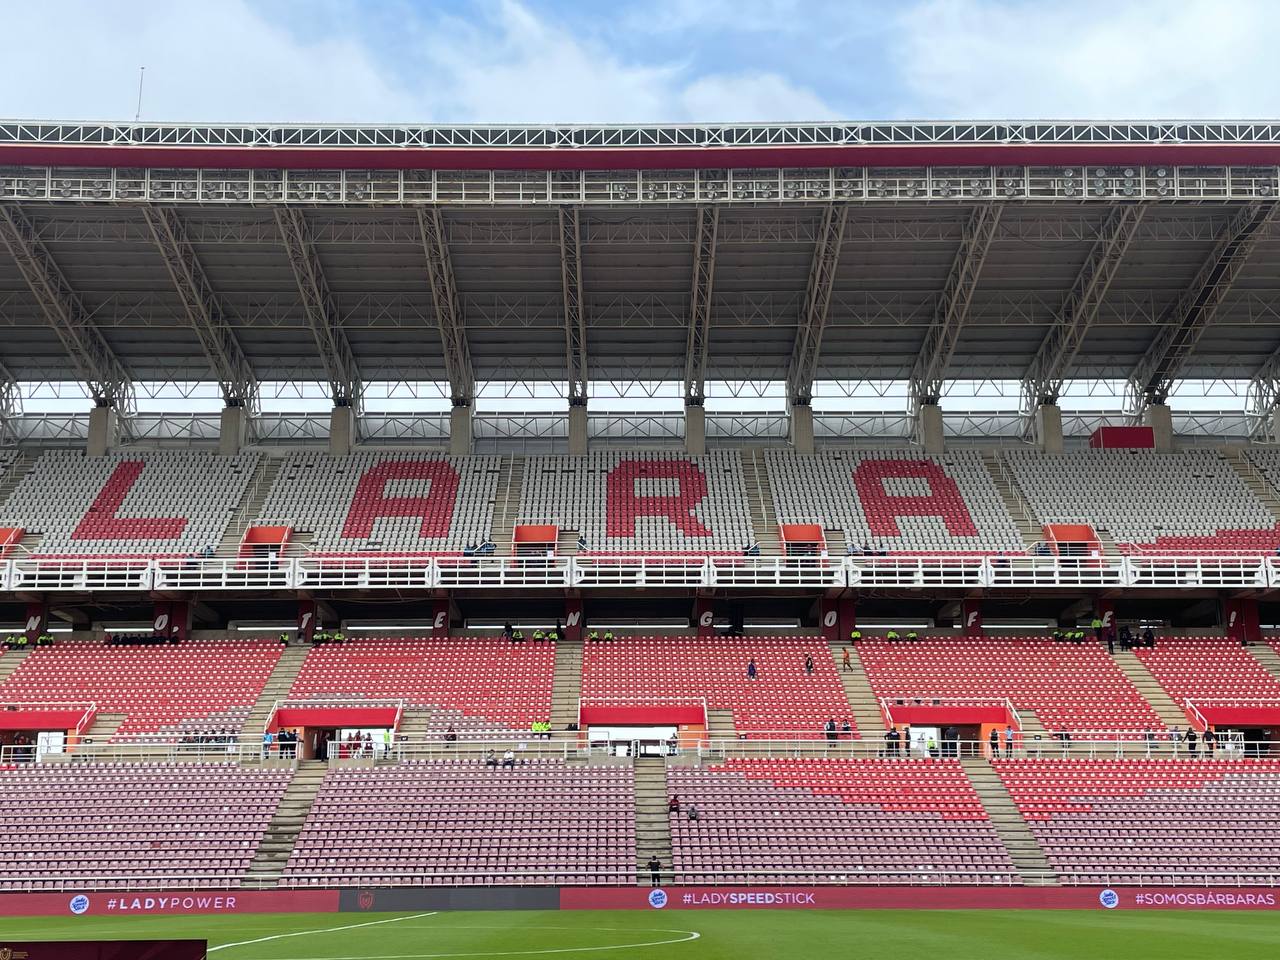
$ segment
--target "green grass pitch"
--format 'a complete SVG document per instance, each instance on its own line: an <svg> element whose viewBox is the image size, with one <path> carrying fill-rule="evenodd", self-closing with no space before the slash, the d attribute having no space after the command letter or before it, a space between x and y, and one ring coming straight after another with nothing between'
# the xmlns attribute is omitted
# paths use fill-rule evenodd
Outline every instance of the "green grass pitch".
<svg viewBox="0 0 1280 960"><path fill-rule="evenodd" d="M624 960L739 960L750 957L804 960L893 956L923 960L999 960L1121 957L1132 960L1280 957L1280 916L1269 912L1189 911L760 911L589 911L209 916L146 918L113 917L0 919L0 937L17 940L207 938L211 960L424 960L431 958L597 957Z"/></svg>

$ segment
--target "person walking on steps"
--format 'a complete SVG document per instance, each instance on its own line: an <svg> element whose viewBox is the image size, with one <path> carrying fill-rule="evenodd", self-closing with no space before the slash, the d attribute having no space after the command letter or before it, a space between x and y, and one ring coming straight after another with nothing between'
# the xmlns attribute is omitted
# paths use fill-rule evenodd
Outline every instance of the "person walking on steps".
<svg viewBox="0 0 1280 960"><path fill-rule="evenodd" d="M647 864L651 879L651 885L655 887L660 886L660 881L661 863L655 855L652 855Z"/></svg>
<svg viewBox="0 0 1280 960"><path fill-rule="evenodd" d="M851 654L848 648L844 647L842 650L842 672L852 672Z"/></svg>

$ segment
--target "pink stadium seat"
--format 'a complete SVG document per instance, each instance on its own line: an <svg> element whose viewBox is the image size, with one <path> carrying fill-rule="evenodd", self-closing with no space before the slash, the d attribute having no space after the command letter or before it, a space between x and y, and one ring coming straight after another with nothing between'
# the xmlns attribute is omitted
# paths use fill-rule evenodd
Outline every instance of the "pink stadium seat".
<svg viewBox="0 0 1280 960"><path fill-rule="evenodd" d="M293 773L289 770L244 768L234 764L185 763L172 765L129 762L79 766L35 765L0 769L0 830L6 835L4 865L0 870L0 889L60 889L68 879L99 889L186 887L224 888L237 886L249 866Z"/></svg>
<svg viewBox="0 0 1280 960"><path fill-rule="evenodd" d="M375 884L449 885L505 883L542 884L620 884L634 881L635 831L633 775L629 766L583 767L556 761L519 762L514 768L490 767L479 759L410 762L367 769L339 768L328 771L284 872L286 883L317 886Z"/></svg>
<svg viewBox="0 0 1280 960"><path fill-rule="evenodd" d="M680 798L682 810L670 815L675 881L687 883L1016 883L1018 874L958 761L747 759L706 767L671 767L668 776L669 791ZM697 805L699 820L688 820L689 806Z"/></svg>
<svg viewBox="0 0 1280 960"><path fill-rule="evenodd" d="M1177 883L1243 885L1255 882L1273 883L1280 868L1280 760L1159 760L998 760L994 766L1057 874L1065 882L1095 884Z"/></svg>
<svg viewBox="0 0 1280 960"><path fill-rule="evenodd" d="M1226 700L1251 699L1267 699L1280 704L1280 682L1236 641L1221 637L1159 637L1155 648L1140 648L1134 652L1151 673L1181 707L1183 699L1191 699L1198 707Z"/></svg>

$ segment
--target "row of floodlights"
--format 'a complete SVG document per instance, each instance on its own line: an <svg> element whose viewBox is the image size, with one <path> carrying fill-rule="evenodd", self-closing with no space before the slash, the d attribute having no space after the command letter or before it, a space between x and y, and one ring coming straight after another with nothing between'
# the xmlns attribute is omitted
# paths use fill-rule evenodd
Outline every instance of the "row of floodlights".
<svg viewBox="0 0 1280 960"><path fill-rule="evenodd" d="M1071 197L1083 192L1102 197L1112 192L1126 196L1137 196L1141 176L1133 166L1114 173L1100 167L1095 169L1063 167L1057 184L1063 196ZM707 182L702 191L702 198L714 200L731 193L735 200L807 199L826 199L832 192L826 183L811 181L785 181L780 189L774 182L736 182L730 192L723 182ZM172 184L171 195L180 200L249 200L248 186L241 182L206 181L202 186L195 181L178 181ZM638 188L628 182L611 185L611 199L624 202L640 197L648 201L664 200L681 202L692 198L691 188L684 184L661 190L654 184ZM910 179L902 182L879 179L869 180L866 193L875 198L924 196L930 186L922 179ZM933 179L932 194L945 198L955 196L981 197L988 193L989 180L977 178ZM52 196L70 199L80 195L104 200L112 195L112 183L107 180L90 180L86 188L80 181L58 180L52 184ZM338 201L344 196L340 183L329 182L322 184L290 184L288 199ZM1169 196L1175 183L1168 167L1152 169L1150 182L1156 195ZM1004 177L997 180L997 191L1005 197L1016 197L1023 191L1022 178ZM849 198L862 194L861 181L841 180L834 184L834 197ZM282 185L264 181L255 186L256 199L279 200L284 192ZM346 183L345 197L358 202L372 196L372 185L359 182ZM143 187L136 181L116 185L117 197L142 197ZM45 195L45 181L32 179L24 184L27 196L34 198ZM1255 192L1260 196L1271 196L1274 187L1268 183L1259 183Z"/></svg>

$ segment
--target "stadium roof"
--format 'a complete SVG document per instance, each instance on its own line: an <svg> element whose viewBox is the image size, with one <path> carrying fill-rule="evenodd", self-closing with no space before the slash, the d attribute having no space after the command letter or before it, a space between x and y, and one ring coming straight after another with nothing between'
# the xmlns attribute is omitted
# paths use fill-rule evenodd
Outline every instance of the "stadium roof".
<svg viewBox="0 0 1280 960"><path fill-rule="evenodd" d="M1159 399L1179 377L1267 378L1280 349L1280 123L924 123L615 127L410 127L0 123L0 362L13 380L221 381L230 394L256 380L307 379L325 381L440 380L463 402L478 380L563 381L585 369L586 380L784 380L801 400L814 380L909 380L926 402L947 378L1027 380L1027 393L1056 396L1063 378L1130 378L1136 395ZM573 338L579 312L586 345Z"/></svg>

